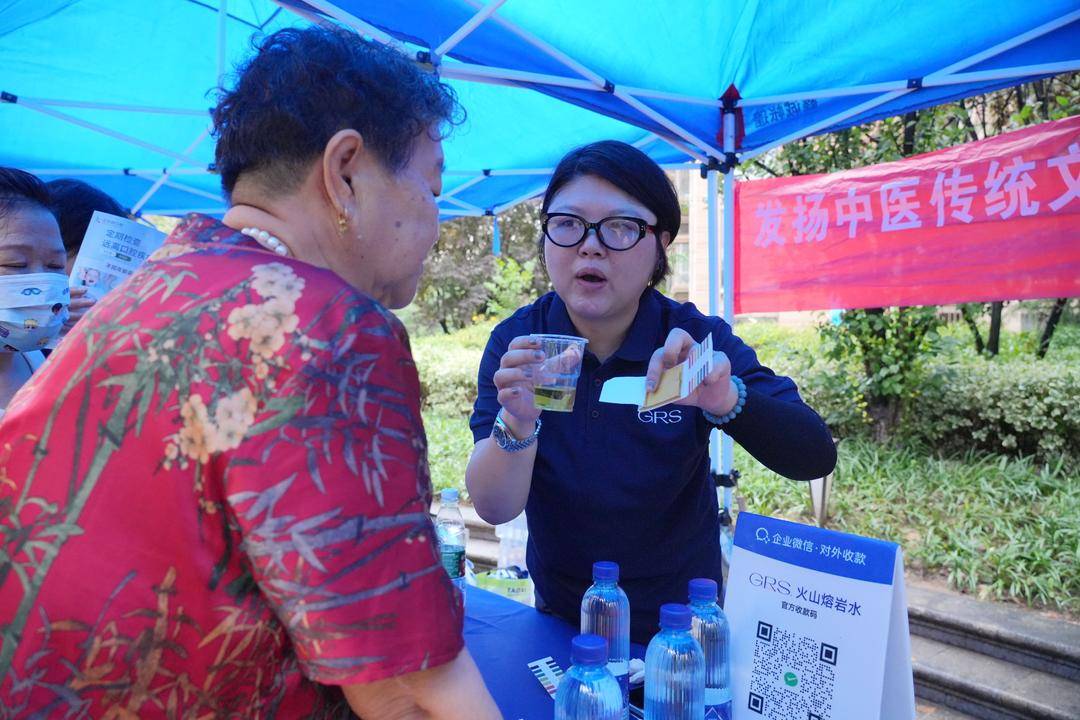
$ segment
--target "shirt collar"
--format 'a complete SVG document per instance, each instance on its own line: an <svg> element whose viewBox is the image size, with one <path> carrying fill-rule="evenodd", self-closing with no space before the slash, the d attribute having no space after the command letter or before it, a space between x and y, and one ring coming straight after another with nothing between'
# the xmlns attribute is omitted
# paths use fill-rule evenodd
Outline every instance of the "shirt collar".
<svg viewBox="0 0 1080 720"><path fill-rule="evenodd" d="M624 340L613 356L630 361L647 361L658 346L657 335L660 330L661 310L658 292L652 288L647 288L640 298L638 309ZM569 317L565 304L557 293L553 293L553 299L547 314L547 328L549 333L573 335L580 334Z"/></svg>

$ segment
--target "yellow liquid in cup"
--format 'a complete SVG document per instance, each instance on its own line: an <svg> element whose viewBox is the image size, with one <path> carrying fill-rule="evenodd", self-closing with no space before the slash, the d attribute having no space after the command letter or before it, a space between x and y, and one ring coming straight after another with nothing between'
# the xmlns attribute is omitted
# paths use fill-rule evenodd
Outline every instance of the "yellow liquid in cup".
<svg viewBox="0 0 1080 720"><path fill-rule="evenodd" d="M534 392L534 405L537 409L560 412L572 412L576 395L576 387L535 387Z"/></svg>

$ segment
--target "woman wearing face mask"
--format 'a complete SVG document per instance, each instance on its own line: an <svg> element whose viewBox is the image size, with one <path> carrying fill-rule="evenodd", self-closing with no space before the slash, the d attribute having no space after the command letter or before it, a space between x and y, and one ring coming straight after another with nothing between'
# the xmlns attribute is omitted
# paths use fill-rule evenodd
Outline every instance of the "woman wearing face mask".
<svg viewBox="0 0 1080 720"><path fill-rule="evenodd" d="M0 427L0 529L5 561L0 566L0 705L16 716L158 716L267 718L412 717L484 720L500 717L463 643L461 600L440 564L428 509L431 492L416 373L404 328L389 311L411 301L427 253L437 238L443 131L461 115L452 91L399 52L340 29L283 30L265 38L213 110L217 167L231 205L223 220L190 214L144 265L92 309L10 407ZM55 224L50 226L58 278L65 263Z"/></svg>
<svg viewBox="0 0 1080 720"><path fill-rule="evenodd" d="M69 301L66 276L64 247L56 220L48 208L49 196L45 185L36 177L20 170L0 167L0 415L14 395L30 378L44 360L41 350L56 340L67 318Z"/></svg>
<svg viewBox="0 0 1080 720"><path fill-rule="evenodd" d="M821 477L832 470L836 456L831 436L819 416L802 402L793 382L768 370L722 319L703 315L692 304L673 301L654 289L669 271L665 251L680 227L680 207L670 180L652 160L630 145L608 140L570 152L556 167L542 202L540 252L555 289L495 327L480 365L478 394L471 423L476 443L465 478L477 511L489 523L504 523L526 509L529 523L528 567L536 583L537 604L577 623L582 594L591 582L591 563L607 559L621 564L620 583L630 598L632 639L645 644L654 633L660 604L685 601L687 581L698 576L722 580L717 499L709 474L708 440L711 429L719 426L766 466L794 480ZM714 370L694 393L678 404L640 414L634 406L598 402L604 381L619 376L644 376L654 385L664 370L684 360L692 344L711 334L716 352ZM572 413L542 413L533 406L533 371L541 355L532 333L575 335L588 339Z"/></svg>

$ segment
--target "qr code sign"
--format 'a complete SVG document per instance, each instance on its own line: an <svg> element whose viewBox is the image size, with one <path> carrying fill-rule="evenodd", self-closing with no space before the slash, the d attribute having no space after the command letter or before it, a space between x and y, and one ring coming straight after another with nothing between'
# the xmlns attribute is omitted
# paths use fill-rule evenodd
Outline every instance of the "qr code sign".
<svg viewBox="0 0 1080 720"><path fill-rule="evenodd" d="M812 639L759 620L757 627L750 692L746 700L748 709L770 720L832 720L832 704L838 648Z"/></svg>

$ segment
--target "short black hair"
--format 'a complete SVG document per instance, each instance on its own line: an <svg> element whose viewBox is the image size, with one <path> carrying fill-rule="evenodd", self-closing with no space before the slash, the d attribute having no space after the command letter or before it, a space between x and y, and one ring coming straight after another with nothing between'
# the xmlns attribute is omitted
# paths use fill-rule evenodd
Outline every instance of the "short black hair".
<svg viewBox="0 0 1080 720"><path fill-rule="evenodd" d="M37 176L19 169L7 167L0 167L0 218L3 218L19 206L37 207L48 212L49 193L45 185Z"/></svg>
<svg viewBox="0 0 1080 720"><path fill-rule="evenodd" d="M99 189L80 180L69 178L62 178L45 183L49 196L49 207L57 220L65 249L68 255L77 255L94 211L98 211L121 217L127 217L128 213L118 201Z"/></svg>
<svg viewBox="0 0 1080 720"><path fill-rule="evenodd" d="M674 241L681 224L681 209L675 188L663 169L643 152L631 145L620 141L606 140L579 147L571 151L560 160L551 177L542 201L541 214L545 214L555 196L565 185L582 176L593 176L603 179L641 203L656 216L656 243L658 254L658 262L648 284L653 288L663 281L671 271L661 236L666 231ZM539 240L542 261L544 238L542 234Z"/></svg>
<svg viewBox="0 0 1080 720"><path fill-rule="evenodd" d="M280 194L295 190L307 169L337 131L355 128L386 169L396 172L408 164L415 139L422 132L434 130L440 133L463 120L464 114L452 89L398 50L366 39L344 28L316 27L283 29L254 44L257 52L238 69L235 86L230 90L220 89L212 117L217 144L215 162L225 193L230 196L240 174L254 173L269 193Z"/></svg>

